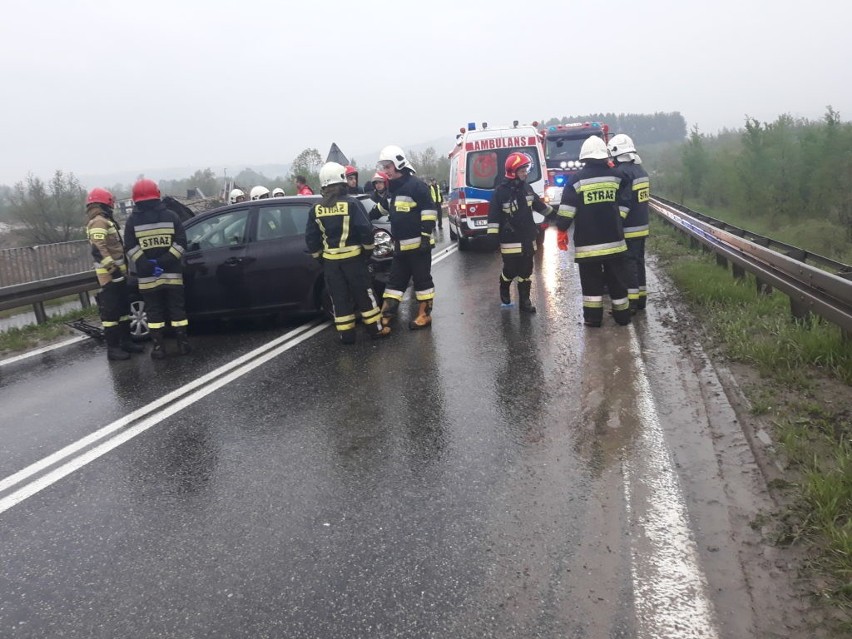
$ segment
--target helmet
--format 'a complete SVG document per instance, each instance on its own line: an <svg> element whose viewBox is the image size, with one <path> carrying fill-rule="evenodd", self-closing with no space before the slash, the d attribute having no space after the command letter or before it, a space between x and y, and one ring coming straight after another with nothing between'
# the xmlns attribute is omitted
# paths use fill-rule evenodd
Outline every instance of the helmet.
<svg viewBox="0 0 852 639"><path fill-rule="evenodd" d="M87 195L86 205L96 203L102 204L113 209L115 200L112 194L104 188L95 188Z"/></svg>
<svg viewBox="0 0 852 639"><path fill-rule="evenodd" d="M250 191L250 200L254 201L255 200L264 199L268 198L270 193L269 189L263 186L254 186Z"/></svg>
<svg viewBox="0 0 852 639"><path fill-rule="evenodd" d="M320 184L322 188L335 184L346 184L346 168L340 164L335 162L328 162L322 166L319 173Z"/></svg>
<svg viewBox="0 0 852 639"><path fill-rule="evenodd" d="M617 134L609 141L609 148L613 156L618 156L629 153L635 153L636 151L635 146L631 138L625 134Z"/></svg>
<svg viewBox="0 0 852 639"><path fill-rule="evenodd" d="M374 175L371 180L371 182L375 183L376 182L385 182L388 180L388 176L384 173L380 171L377 171Z"/></svg>
<svg viewBox="0 0 852 639"><path fill-rule="evenodd" d="M134 204L140 202L160 199L161 195L158 185L152 179L140 179L132 186L132 200Z"/></svg>
<svg viewBox="0 0 852 639"><path fill-rule="evenodd" d="M405 168L409 169L412 173L416 173L415 169L406 158L404 152L401 147L394 145L385 146L380 153L379 162L389 161L393 163L397 170L400 171Z"/></svg>
<svg viewBox="0 0 852 639"><path fill-rule="evenodd" d="M358 173L359 173L358 169L351 165L346 165L345 170L345 175L347 178L351 175L355 175L357 177Z"/></svg>
<svg viewBox="0 0 852 639"><path fill-rule="evenodd" d="M242 197L244 201L245 197L245 193L241 190L237 188L235 188L230 191L229 196L229 203L233 204L238 202L238 198Z"/></svg>
<svg viewBox="0 0 852 639"><path fill-rule="evenodd" d="M516 172L520 169L525 167L529 168L532 163L530 156L524 153L518 152L512 152L507 156L505 163L505 177L509 179L514 179L517 177Z"/></svg>
<svg viewBox="0 0 852 639"><path fill-rule="evenodd" d="M280 197L285 196L285 192L283 188L277 187L273 189L272 193L272 197Z"/></svg>
<svg viewBox="0 0 852 639"><path fill-rule="evenodd" d="M579 157L580 160L594 159L605 160L609 157L607 146L603 139L598 136L592 135L584 141L581 147Z"/></svg>

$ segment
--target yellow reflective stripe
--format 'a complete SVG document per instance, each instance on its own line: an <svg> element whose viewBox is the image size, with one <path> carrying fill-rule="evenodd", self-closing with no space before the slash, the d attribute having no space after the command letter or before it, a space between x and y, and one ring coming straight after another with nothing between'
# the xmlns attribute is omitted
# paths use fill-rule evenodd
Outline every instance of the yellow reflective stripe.
<svg viewBox="0 0 852 639"><path fill-rule="evenodd" d="M386 288L384 292L383 298L388 299L388 298L396 300L401 301L403 296L404 291L400 291Z"/></svg>
<svg viewBox="0 0 852 639"><path fill-rule="evenodd" d="M350 229L349 230L351 217L347 216L343 220L343 227L339 244L339 248L345 248L348 240Z"/></svg>
<svg viewBox="0 0 852 639"><path fill-rule="evenodd" d="M421 215L421 220L424 221L436 221L437 219L437 213L428 213L424 211Z"/></svg>
<svg viewBox="0 0 852 639"><path fill-rule="evenodd" d="M370 318L378 317L380 314L380 310L377 306L371 310L362 313L362 320L366 322Z"/></svg>
<svg viewBox="0 0 852 639"><path fill-rule="evenodd" d="M356 318L355 314L348 314L350 315L342 316L337 316L335 317L335 321L336 323L343 322L354 321Z"/></svg>
<svg viewBox="0 0 852 639"><path fill-rule="evenodd" d="M162 235L173 235L175 231L173 227L170 223L167 227L160 227L149 230L140 231L137 229L136 233L136 237L138 238Z"/></svg>
<svg viewBox="0 0 852 639"><path fill-rule="evenodd" d="M346 247L346 249L329 249L323 252L323 258L331 260L340 260L356 256L361 254L362 250L360 246L353 247Z"/></svg>
<svg viewBox="0 0 852 639"><path fill-rule="evenodd" d="M355 321L350 323L344 324L340 324L336 325L337 330L342 332L343 331L354 329L355 325Z"/></svg>
<svg viewBox="0 0 852 639"><path fill-rule="evenodd" d="M149 321L148 326L150 330L156 330L163 329L165 326L165 322L150 322Z"/></svg>
<svg viewBox="0 0 852 639"><path fill-rule="evenodd" d="M185 319L183 320L170 321L172 327L183 327L188 326L188 321L189 320Z"/></svg>
<svg viewBox="0 0 852 639"><path fill-rule="evenodd" d="M434 288L429 288L431 289L427 289L420 291L416 291L416 299L419 301L426 301L434 298L435 292Z"/></svg>
<svg viewBox="0 0 852 639"><path fill-rule="evenodd" d="M102 320L102 324L104 328L114 327L118 325L118 321L112 321Z"/></svg>
<svg viewBox="0 0 852 639"><path fill-rule="evenodd" d="M175 257L179 259L180 259L182 255L182 251L176 250L176 246L173 245L169 250L169 253L173 255Z"/></svg>

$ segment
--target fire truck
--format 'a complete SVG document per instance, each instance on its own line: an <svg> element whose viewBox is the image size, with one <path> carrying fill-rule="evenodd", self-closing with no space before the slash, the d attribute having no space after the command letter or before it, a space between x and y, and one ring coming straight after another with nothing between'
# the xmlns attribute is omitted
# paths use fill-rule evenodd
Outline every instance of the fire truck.
<svg viewBox="0 0 852 639"><path fill-rule="evenodd" d="M580 149L584 141L592 135L597 135L607 142L609 138L609 128L607 124L596 122L578 122L565 124L552 125L540 130L544 143L547 172L546 194L550 202L558 204L561 199L562 191L570 176L581 168L583 164L579 159Z"/></svg>
<svg viewBox="0 0 852 639"><path fill-rule="evenodd" d="M531 161L527 182L540 197L544 197L545 179L545 160L541 134L538 130L538 123L521 125L516 121L510 126L490 127L484 122L478 129L475 122L460 129L454 149L450 153L449 194L447 198L447 220L449 227L450 239L458 242L459 250L466 250L474 239L486 236L488 225L488 210L494 188L503 180L505 161L509 154L516 151L527 154ZM534 218L544 229L547 225L540 214L534 212Z"/></svg>

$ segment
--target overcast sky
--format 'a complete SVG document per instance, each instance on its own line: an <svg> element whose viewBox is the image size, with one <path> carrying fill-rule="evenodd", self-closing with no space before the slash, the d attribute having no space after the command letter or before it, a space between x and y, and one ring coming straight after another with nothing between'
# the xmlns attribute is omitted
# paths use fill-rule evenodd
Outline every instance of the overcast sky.
<svg viewBox="0 0 852 639"><path fill-rule="evenodd" d="M303 148L316 147L324 156L333 141L363 166L372 159L358 156L393 142L404 146L452 136L467 121L498 123L583 113L679 111L705 133L742 125L746 114L768 122L783 113L819 119L829 103L848 121L852 115L852 71L849 67L850 5L840 1L719 0L697 3L674 0L620 1L396 0L340 2L336 0L167 0L3 0L4 14L0 24L2 143L0 154L0 183L10 184L33 172L44 177L59 168L83 176L131 170L156 178L157 168L188 166L235 173L250 164L289 163Z"/></svg>

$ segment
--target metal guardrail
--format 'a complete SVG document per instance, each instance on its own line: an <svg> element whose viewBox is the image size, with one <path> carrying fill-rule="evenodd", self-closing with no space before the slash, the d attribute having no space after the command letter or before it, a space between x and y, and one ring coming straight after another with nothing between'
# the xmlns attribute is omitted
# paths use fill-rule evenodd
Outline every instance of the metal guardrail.
<svg viewBox="0 0 852 639"><path fill-rule="evenodd" d="M747 271L755 275L762 290L767 284L786 294L790 299L792 316L804 320L811 312L837 325L847 334L852 334L852 267L789 245L743 231L735 227L725 230L725 223L714 220L715 224L702 220L699 214L655 196L651 202L651 209L668 222L716 254L718 263L727 267L727 261L732 261L734 277L741 277ZM815 262L819 267L805 263L805 258Z"/></svg>
<svg viewBox="0 0 852 639"><path fill-rule="evenodd" d="M79 240L58 243L0 250L0 288L63 276L92 270L93 260L88 240Z"/></svg>

